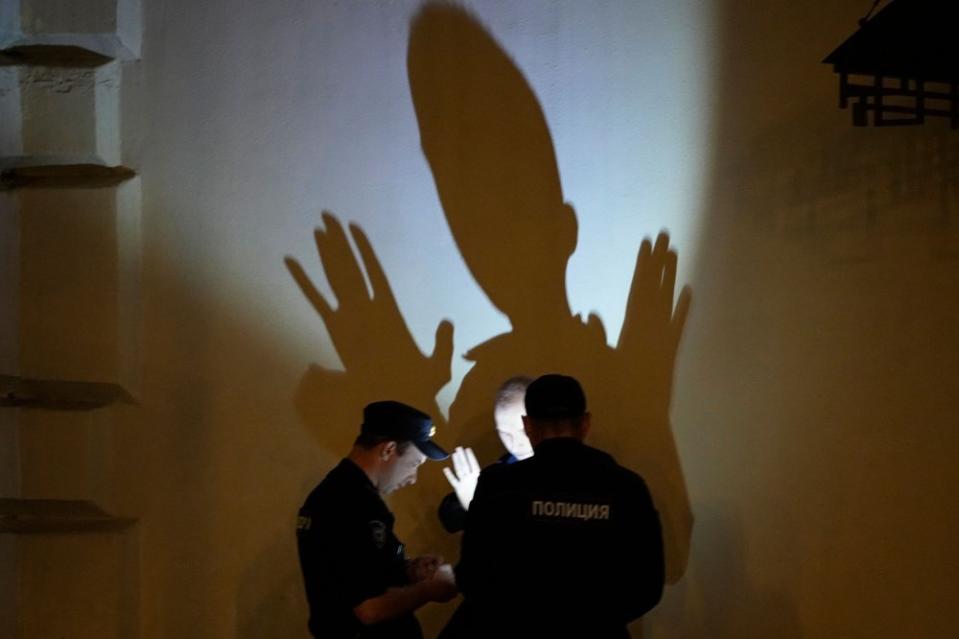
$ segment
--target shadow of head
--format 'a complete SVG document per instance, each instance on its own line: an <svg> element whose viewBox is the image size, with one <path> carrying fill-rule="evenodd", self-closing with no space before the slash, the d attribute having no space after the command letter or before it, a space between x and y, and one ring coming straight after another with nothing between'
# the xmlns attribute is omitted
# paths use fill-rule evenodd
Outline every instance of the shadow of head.
<svg viewBox="0 0 959 639"><path fill-rule="evenodd" d="M528 313L530 291L535 291L544 303L565 302L565 274L568 260L576 245L576 219L572 208L564 204L557 164L550 134L541 106L520 70L483 26L463 8L443 3L429 3L415 16L411 28L407 60L410 86L424 153L428 161L451 232L470 270L494 305L514 320Z"/></svg>

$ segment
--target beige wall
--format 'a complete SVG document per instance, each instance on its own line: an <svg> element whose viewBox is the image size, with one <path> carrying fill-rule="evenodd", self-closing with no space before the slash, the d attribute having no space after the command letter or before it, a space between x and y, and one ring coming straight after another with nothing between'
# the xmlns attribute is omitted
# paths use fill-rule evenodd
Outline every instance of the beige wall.
<svg viewBox="0 0 959 639"><path fill-rule="evenodd" d="M405 64L409 22L418 4L264 5L241 13L221 2L178 11L166 2L147 10L142 75L146 115L142 166L144 205L144 409L148 489L144 495L144 624L148 637L192 632L245 637L304 633L305 610L292 533L293 514L311 487L344 452L355 432L362 402L388 395L445 410L469 365L462 357L472 347L510 328L468 272L439 205L433 178L421 150ZM599 311L615 341L639 241L662 226L670 227L679 246L690 246L695 236L695 197L684 187L695 181L702 105L686 97L644 117L641 87L650 82L695 96L701 70L694 64L703 18L688 6L648 14L610 4L598 13L572 2L553 11L544 5L477 5L511 55L525 54L521 68L544 107L566 198L576 206L579 266L570 268L569 293L574 312ZM390 327L386 317L359 317L366 328L338 336L338 359L322 324L282 265L283 255L294 255L326 293L311 234L324 207L366 231L418 349L431 351L437 324L446 317L454 324L453 382L433 401L443 381L433 386L404 360L403 344L376 342ZM535 358L543 334L519 358L493 358L494 374L476 379L441 441L478 443L487 462L496 454L489 415L495 385L515 372L537 373L555 365ZM446 490L438 464L424 469L420 485L393 500L402 534L414 553L438 548L454 559L457 540L441 532L434 509ZM507 262L517 258L529 236L487 225L485 250ZM658 157L634 153L636 139L614 133L635 124L664 147ZM600 378L605 360L584 347L572 348L567 368L583 362L583 375ZM690 52L665 61L654 35L668 27ZM667 161L688 169L636 186L636 174ZM422 613L424 624L434 633L450 610L433 606ZM690 125L674 130L681 149L666 148L663 128L676 118ZM629 62L644 52L657 55L638 76ZM541 255L552 258L560 239L545 235ZM638 208L643 196L659 202L663 214ZM498 192L508 197L534 184L517 182ZM572 54L588 45L597 50L585 60ZM606 422L628 424L619 408ZM624 88L633 99L620 105L614 99ZM610 60L614 62L600 80L594 70ZM529 308L535 308L540 293L530 291ZM520 131L527 115L508 125ZM672 441L661 427L662 447ZM674 506L681 523L684 503ZM668 471L681 473L671 457Z"/></svg>
<svg viewBox="0 0 959 639"><path fill-rule="evenodd" d="M950 425L956 418L959 258L956 227L959 142L941 121L917 128L853 129L847 112L836 112L836 77L815 62L851 32L856 14L824 2L818 7L768 2L762 12L731 2L718 4L717 92L708 213L694 286L700 297L684 349L674 416L697 519L690 573L654 618L655 636L943 636L955 628L956 559L948 541L959 527L959 514L948 494L957 477L954 459L959 439Z"/></svg>
<svg viewBox="0 0 959 639"><path fill-rule="evenodd" d="M19 297L18 282L19 262L18 231L19 223L14 206L13 198L5 194L0 194L0 371L5 374L15 374L17 370L18 302ZM17 606L16 584L17 580L16 539L9 536L2 536L0 540L0 635L14 637ZM15 497L19 495L19 454L16 415L9 410L0 412L0 497Z"/></svg>
<svg viewBox="0 0 959 639"><path fill-rule="evenodd" d="M414 345L427 354L444 317L454 324L453 379L432 407L438 418L453 404L442 443L475 442L489 459L493 451L483 396L498 374L565 365L594 384L599 438L651 476L682 560L683 484L695 519L687 571L645 623L645 637L791 637L944 636L957 627L954 544L959 518L948 491L956 482L956 433L959 254L956 133L935 122L920 128L852 129L849 113L837 111L835 77L818 61L853 30L861 8L830 3L693 3L475 3L475 11L517 66L543 111L565 200L576 208L577 242L565 283L572 313L598 312L615 346L639 240L666 226L680 254L680 280L693 286L693 309L679 354L670 428L634 429L633 378L595 354L595 338L566 341L568 358L534 338L471 379L463 354L511 326L475 282L438 200L431 168L422 154L406 71L407 30L417 3L210 2L145 2L143 60L124 71L123 160L141 173L143 215L115 226L108 250L115 295L74 303L93 324L84 340L110 339L108 359L77 361L74 370L106 370L134 388L141 405L100 415L68 437L51 421L21 444L27 485L46 496L94 496L115 511L140 518L134 533L86 543L96 564L54 584L45 556L68 558L82 551L69 539L22 553L28 619L39 634L52 601L68 606L79 636L138 634L146 638L305 636L306 611L292 534L295 511L308 491L342 455L370 393L394 393L431 403L437 388L398 364L414 350L385 359L374 338L390 326L387 313L333 340L284 269L283 256L294 255L325 294L330 294L310 233L325 208L364 229L381 262ZM440 533L431 511L445 491L439 465L424 467L420 483L392 501L411 552L441 548L455 557L455 541ZM540 242L487 229L480 234L492 255L511 261L522 247L538 258L563 250L558 234ZM123 284L124 250L130 237L142 237L142 278ZM105 627L111 608L82 595L97 586L109 591L123 618ZM420 616L430 633L441 625L450 607L430 606ZM64 460L60 473L42 474L52 450ZM348 252L325 264L329 270L353 260ZM547 297L531 291L529 305L546 308ZM47 343L20 346L40 353Z"/></svg>
<svg viewBox="0 0 959 639"><path fill-rule="evenodd" d="M19 307L19 222L17 215L15 198L9 193L0 193L0 370L4 374L17 374L17 359ZM18 599L17 594L17 579L16 538L4 535L0 540L0 636L15 636ZM19 456L17 416L8 410L0 413L0 497L19 497ZM0 148L5 155L19 153L19 126L10 125L19 118L19 92L16 88L17 73L5 68L0 73L0 114L5 122L0 128ZM0 37L15 29L19 16L18 3L5 3L0 9Z"/></svg>

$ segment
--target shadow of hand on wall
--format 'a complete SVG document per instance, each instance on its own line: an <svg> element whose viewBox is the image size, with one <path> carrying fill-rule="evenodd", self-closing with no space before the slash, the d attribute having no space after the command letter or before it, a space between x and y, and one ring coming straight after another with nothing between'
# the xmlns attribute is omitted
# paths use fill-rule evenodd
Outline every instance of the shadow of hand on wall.
<svg viewBox="0 0 959 639"><path fill-rule="evenodd" d="M646 238L641 242L626 308L624 320L608 377L597 384L599 406L606 408L617 421L605 440L609 450L616 451L621 463L638 470L647 482L660 513L664 536L667 583L676 583L685 571L689 556L693 517L670 420L670 407L676 357L691 302L691 292L687 286L682 289L674 305L675 282L678 256L669 246L668 234L660 233L654 245Z"/></svg>
<svg viewBox="0 0 959 639"><path fill-rule="evenodd" d="M302 419L329 450L345 452L358 432L361 410L367 403L386 398L399 400L421 408L437 417L435 394L450 380L453 343L453 325L447 321L441 322L436 331L433 355L426 356L417 347L400 312L385 274L365 233L355 225L350 225L350 233L361 257L362 267L355 258L342 225L331 213L323 212L324 229L315 230L315 238L321 262L337 302L336 308L318 291L299 262L291 257L285 259L286 265L297 284L323 321L345 370L339 371L313 364L302 378L295 395L295 405ZM363 275L364 270L369 279L369 290Z"/></svg>
<svg viewBox="0 0 959 639"><path fill-rule="evenodd" d="M680 579L688 557L692 520L685 484L669 421L669 407L675 359L690 301L689 289L684 289L673 306L677 257L666 234L640 246L623 329L615 349L609 347L601 319L593 313L584 321L570 311L565 285L567 264L578 242L575 210L564 200L551 136L540 104L521 72L489 33L467 11L445 4L428 4L412 22L407 61L410 85L424 153L431 168L448 225L469 269L492 303L508 317L513 329L474 348L465 356L476 363L466 376L450 409L450 429L460 444L473 446L486 462L499 455L493 427L493 397L500 384L512 375L563 372L577 376L585 388L594 416L593 443L616 454L620 462L637 470L646 478L663 520L669 582Z"/></svg>

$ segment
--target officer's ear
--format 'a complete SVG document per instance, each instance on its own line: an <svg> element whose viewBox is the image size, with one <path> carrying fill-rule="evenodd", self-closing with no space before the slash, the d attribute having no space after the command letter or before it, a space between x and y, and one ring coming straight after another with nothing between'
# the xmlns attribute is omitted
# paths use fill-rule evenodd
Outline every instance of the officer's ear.
<svg viewBox="0 0 959 639"><path fill-rule="evenodd" d="M524 427L524 431L532 446L537 446L540 442L540 432L533 424L529 417L523 414L522 418Z"/></svg>
<svg viewBox="0 0 959 639"><path fill-rule="evenodd" d="M585 438L589 432L591 427L591 413L587 412L582 416L579 427L581 437Z"/></svg>
<svg viewBox="0 0 959 639"><path fill-rule="evenodd" d="M381 444L380 453L380 457L382 461L387 461L396 453L397 445L396 441L388 441Z"/></svg>

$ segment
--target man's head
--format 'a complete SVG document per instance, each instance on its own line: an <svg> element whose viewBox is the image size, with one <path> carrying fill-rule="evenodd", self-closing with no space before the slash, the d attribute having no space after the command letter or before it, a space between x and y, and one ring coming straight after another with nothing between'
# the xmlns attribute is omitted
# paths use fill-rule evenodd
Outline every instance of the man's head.
<svg viewBox="0 0 959 639"><path fill-rule="evenodd" d="M468 10L450 3L427 3L417 14L411 26L407 58L408 77L423 150L433 174L440 202L459 251L473 276L493 304L509 317L514 328L541 325L543 309L569 314L566 286L567 263L577 244L577 222L575 212L564 200L558 165L548 124L536 94L508 53Z"/></svg>
<svg viewBox="0 0 959 639"><path fill-rule="evenodd" d="M418 467L428 458L439 460L446 459L449 455L430 439L436 431L429 416L414 408L396 401L382 401L369 404L364 409L364 419L360 433L354 444L355 455L361 458L363 466L381 493L388 494L404 486L415 484Z"/></svg>
<svg viewBox="0 0 959 639"><path fill-rule="evenodd" d="M523 421L525 410L524 398L527 388L532 381L530 377L519 376L508 379L499 389L496 395L494 411L494 419L498 436L506 450L519 460L525 459L533 455L533 448L525 432Z"/></svg>
<svg viewBox="0 0 959 639"><path fill-rule="evenodd" d="M525 405L526 413L523 419L526 434L534 447L546 439L557 437L573 437L583 440L590 429L590 415L586 409L586 398L581 386L577 380L572 377L556 374L547 374L536 379L527 387L525 395Z"/></svg>

